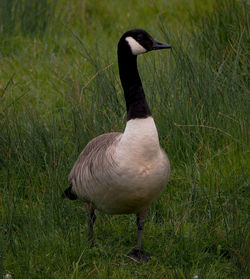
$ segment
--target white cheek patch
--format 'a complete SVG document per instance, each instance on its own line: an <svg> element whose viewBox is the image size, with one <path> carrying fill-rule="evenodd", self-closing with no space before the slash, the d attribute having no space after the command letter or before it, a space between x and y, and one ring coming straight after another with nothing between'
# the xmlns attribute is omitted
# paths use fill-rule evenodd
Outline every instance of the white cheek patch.
<svg viewBox="0 0 250 279"><path fill-rule="evenodd" d="M131 49L131 51L133 55L137 55L147 52L147 50L142 46L133 38L130 36L128 37L125 38L125 39L128 43Z"/></svg>

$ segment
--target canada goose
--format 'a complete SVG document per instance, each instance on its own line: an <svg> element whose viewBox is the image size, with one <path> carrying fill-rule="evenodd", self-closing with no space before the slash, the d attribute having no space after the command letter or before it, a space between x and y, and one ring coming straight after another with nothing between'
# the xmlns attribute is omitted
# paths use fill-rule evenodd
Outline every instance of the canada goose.
<svg viewBox="0 0 250 279"><path fill-rule="evenodd" d="M128 255L137 260L148 261L149 257L145 255L141 248L142 232L148 207L156 198L161 192L169 180L170 166L169 161L165 152L160 146L157 130L154 121L147 103L139 74L137 68L137 55L150 51L160 49L171 48L171 46L153 39L147 32L141 29L136 29L127 32L122 36L118 44L118 59L120 79L124 92L126 102L127 114L127 121L124 133L108 133L99 136L90 141L79 156L69 175L68 180L70 185L63 194L63 197L67 197L72 200L79 199L85 203L88 214L89 234L89 239L93 244L93 227L96 217L94 211L97 209L103 212L113 214L126 214L133 213L137 214L137 220L138 234L137 247Z"/></svg>

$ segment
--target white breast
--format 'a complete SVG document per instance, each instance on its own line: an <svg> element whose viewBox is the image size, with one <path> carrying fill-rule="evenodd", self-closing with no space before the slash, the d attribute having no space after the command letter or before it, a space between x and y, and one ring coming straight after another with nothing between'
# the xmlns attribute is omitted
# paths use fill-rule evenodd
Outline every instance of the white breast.
<svg viewBox="0 0 250 279"><path fill-rule="evenodd" d="M110 188L103 194L101 198L103 206L107 212L127 213L136 212L148 206L160 193L167 182L169 177L169 162L165 152L160 148L157 130L152 116L145 119L133 119L128 121L124 132L119 143L116 148L116 152L113 154L113 158L117 166L115 172L114 179L110 185L109 183ZM111 200L113 204L108 204ZM110 193L113 197L109 196Z"/></svg>
<svg viewBox="0 0 250 279"><path fill-rule="evenodd" d="M128 121L123 135L117 148L118 155L120 156L121 160L125 162L125 161L130 160L130 164L135 165L141 165L148 164L154 160L158 155L160 148L158 134L154 121L152 117L148 117L144 119L132 119Z"/></svg>

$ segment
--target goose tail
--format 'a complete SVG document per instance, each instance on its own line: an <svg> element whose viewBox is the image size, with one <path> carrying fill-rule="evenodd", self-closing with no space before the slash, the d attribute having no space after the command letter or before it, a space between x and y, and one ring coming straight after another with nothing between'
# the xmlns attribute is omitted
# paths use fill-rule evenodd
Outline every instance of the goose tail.
<svg viewBox="0 0 250 279"><path fill-rule="evenodd" d="M63 192L62 197L63 199L67 198L71 200L76 200L77 198L76 194L72 191L72 186L70 186Z"/></svg>

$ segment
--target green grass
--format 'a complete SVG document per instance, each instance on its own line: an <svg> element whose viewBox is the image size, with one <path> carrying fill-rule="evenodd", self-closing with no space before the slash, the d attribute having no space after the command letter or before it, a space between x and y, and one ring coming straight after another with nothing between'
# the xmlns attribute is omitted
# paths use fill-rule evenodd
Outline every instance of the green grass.
<svg viewBox="0 0 250 279"><path fill-rule="evenodd" d="M0 5L0 194L0 278L9 273L15 278L191 278L197 275L201 278L247 278L249 270L249 144L248 140L249 102L248 46L249 36L248 14L249 7L246 1L200 1L196 0L148 1L54 1L3 1ZM146 264L133 263L126 255L135 246L136 238L135 215L111 216L98 213L95 228L96 247L91 248L87 240L87 223L83 203L61 199L61 193L67 186L67 176L80 152L89 140L103 132L123 131L126 121L125 106L118 74L116 47L119 38L123 32L134 27L144 28L157 38L174 46L171 51L153 52L138 58L140 71L146 94L158 128L161 144L168 154L171 164L171 179L160 198L152 204L146 222L142 244L152 259Z"/></svg>

